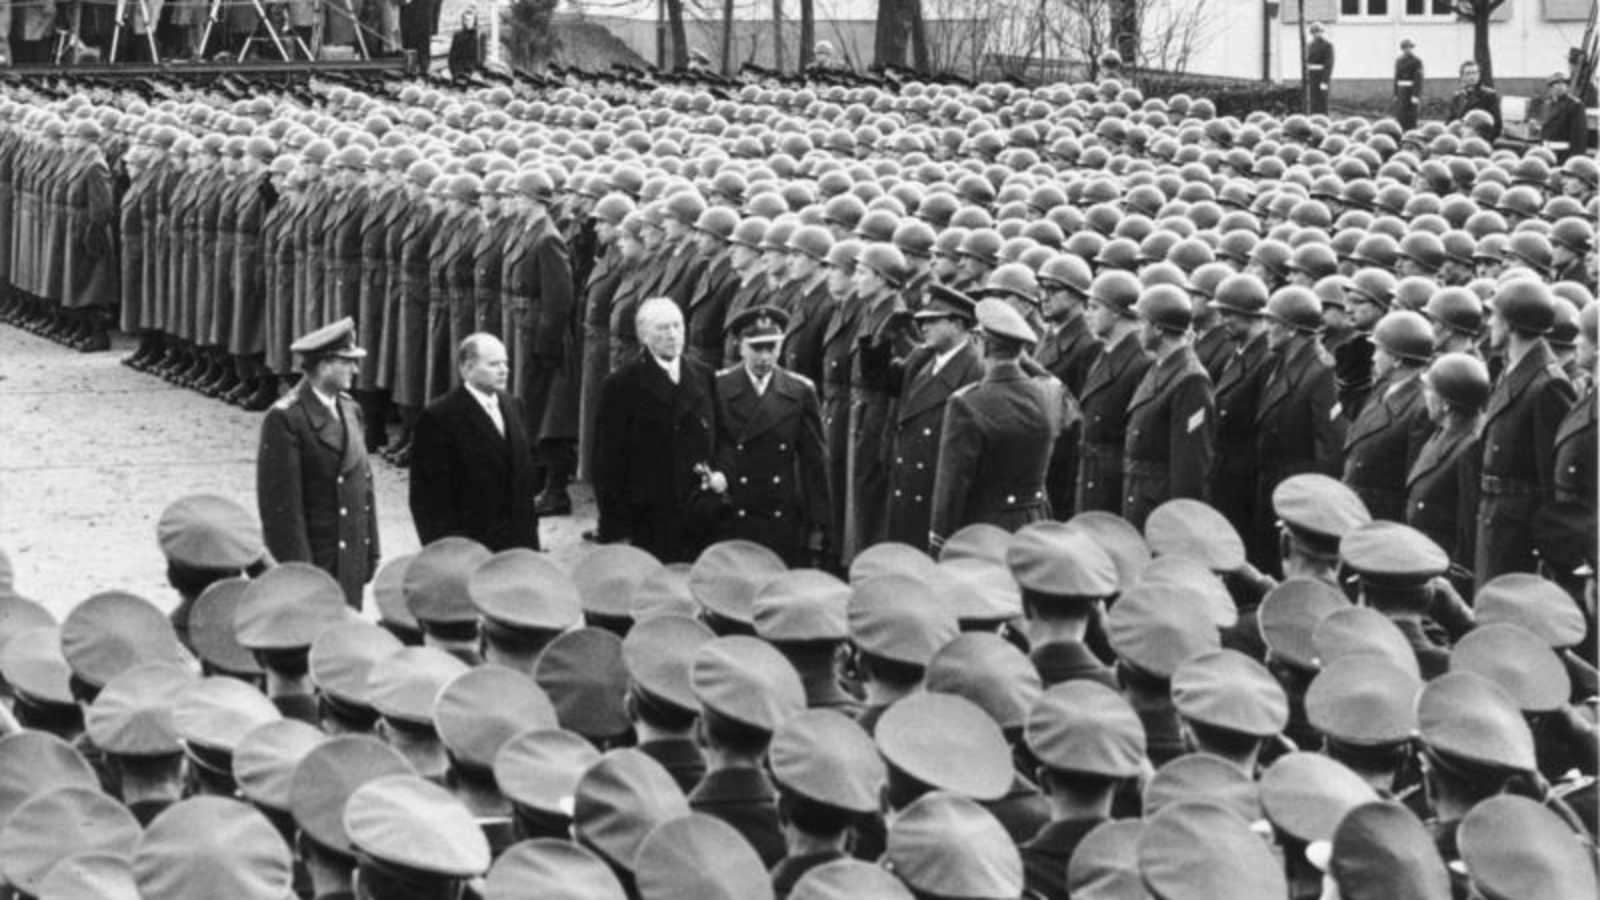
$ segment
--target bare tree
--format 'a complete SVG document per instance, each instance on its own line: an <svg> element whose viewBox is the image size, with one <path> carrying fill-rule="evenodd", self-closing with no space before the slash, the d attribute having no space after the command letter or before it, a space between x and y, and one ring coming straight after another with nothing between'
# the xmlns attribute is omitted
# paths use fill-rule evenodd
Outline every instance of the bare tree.
<svg viewBox="0 0 1600 900"><path fill-rule="evenodd" d="M1474 36L1474 60L1478 63L1482 83L1493 86L1494 80L1490 44L1490 20L1494 12L1504 4L1506 0L1436 0L1435 6L1443 7L1472 24Z"/></svg>

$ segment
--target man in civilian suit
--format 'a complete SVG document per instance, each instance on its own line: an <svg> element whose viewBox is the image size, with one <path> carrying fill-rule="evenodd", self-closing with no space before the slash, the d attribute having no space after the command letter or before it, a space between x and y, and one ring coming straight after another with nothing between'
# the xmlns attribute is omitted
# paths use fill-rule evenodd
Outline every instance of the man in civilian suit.
<svg viewBox="0 0 1600 900"><path fill-rule="evenodd" d="M467 537L496 552L514 547L539 548L538 521L534 506L533 454L520 406L505 390L509 369L506 346L491 334L475 333L461 341L456 358L461 383L424 409L414 428L410 486L410 505L420 540L425 545L445 536Z"/></svg>

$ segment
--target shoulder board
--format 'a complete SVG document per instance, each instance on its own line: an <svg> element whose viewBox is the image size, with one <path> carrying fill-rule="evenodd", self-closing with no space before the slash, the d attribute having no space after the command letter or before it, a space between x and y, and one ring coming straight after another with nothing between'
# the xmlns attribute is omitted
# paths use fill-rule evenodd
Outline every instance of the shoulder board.
<svg viewBox="0 0 1600 900"><path fill-rule="evenodd" d="M815 383L807 376L791 370L782 370L796 381L810 388L815 389Z"/></svg>
<svg viewBox="0 0 1600 900"><path fill-rule="evenodd" d="M286 410L291 408L297 404L299 399L299 393L295 391L290 391L273 404L273 408Z"/></svg>
<svg viewBox="0 0 1600 900"><path fill-rule="evenodd" d="M1552 379L1570 382L1565 369L1564 370L1559 362L1550 362L1545 367L1545 371Z"/></svg>
<svg viewBox="0 0 1600 900"><path fill-rule="evenodd" d="M721 370L718 370L716 374L719 377L732 374L736 372L741 368L741 364L736 363Z"/></svg>
<svg viewBox="0 0 1600 900"><path fill-rule="evenodd" d="M965 395L977 389L983 382L979 380L960 387L951 393L952 397Z"/></svg>

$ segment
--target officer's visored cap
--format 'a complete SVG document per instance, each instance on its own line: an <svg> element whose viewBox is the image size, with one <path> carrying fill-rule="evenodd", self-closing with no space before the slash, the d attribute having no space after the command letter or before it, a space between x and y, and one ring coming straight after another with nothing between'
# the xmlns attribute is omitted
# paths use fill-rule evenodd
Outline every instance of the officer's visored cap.
<svg viewBox="0 0 1600 900"><path fill-rule="evenodd" d="M372 588L380 625L398 636L404 635L420 644L421 638L420 625L406 605L404 594L404 582L406 571L417 554L406 554L386 560L379 568L374 578Z"/></svg>
<svg viewBox="0 0 1600 900"><path fill-rule="evenodd" d="M1452 895L1450 875L1432 836L1416 815L1403 805L1390 799L1361 805L1349 811L1338 825L1332 838L1328 869L1345 900L1389 900L1398 896L1418 900L1447 900Z"/></svg>
<svg viewBox="0 0 1600 900"><path fill-rule="evenodd" d="M149 601L125 592L106 592L89 597L70 611L62 624L61 644L62 652L76 677L93 687L101 687L127 669L148 662L177 663L182 657L182 651L168 618Z"/></svg>
<svg viewBox="0 0 1600 900"><path fill-rule="evenodd" d="M771 879L759 855L733 826L710 815L693 813L658 824L642 842L633 861L633 872L641 900L677 900L688 896L708 900L771 900L774 895Z"/></svg>
<svg viewBox="0 0 1600 900"><path fill-rule="evenodd" d="M833 575L816 569L795 569L774 577L758 590L753 601L753 620L757 635L769 642L845 641L849 635L847 607L851 593L850 587Z"/></svg>
<svg viewBox="0 0 1600 900"><path fill-rule="evenodd" d="M809 870L795 884L789 896L791 900L861 900L869 897L875 900L914 900L906 885L881 866L847 858L833 861Z"/></svg>
<svg viewBox="0 0 1600 900"><path fill-rule="evenodd" d="M630 726L624 704L628 682L628 673L622 658L622 641L614 633L594 628L582 628L563 634L544 649L536 663L534 677L554 705L562 727L594 739L611 738L628 731Z"/></svg>
<svg viewBox="0 0 1600 900"><path fill-rule="evenodd" d="M20 700L38 705L73 706L76 702L70 687L71 670L60 650L60 630L53 626L22 631L0 646L0 674Z"/></svg>
<svg viewBox="0 0 1600 900"><path fill-rule="evenodd" d="M689 583L692 565L681 562L664 565L657 563L655 569L638 581L629 600L627 614L637 623L658 616L671 615L695 618L699 616L702 608L694 596Z"/></svg>
<svg viewBox="0 0 1600 900"><path fill-rule="evenodd" d="M463 879L481 876L489 867L492 857L487 839L468 809L448 790L415 774L388 775L366 782L350 795L343 814L344 827L358 853L382 863L438 877Z"/></svg>
<svg viewBox="0 0 1600 900"><path fill-rule="evenodd" d="M636 689L686 710L698 710L699 704L691 683L691 668L697 651L715 638L714 633L697 619L679 615L662 615L636 623L622 642L622 661Z"/></svg>
<svg viewBox="0 0 1600 900"><path fill-rule="evenodd" d="M1147 583L1125 591L1112 607L1108 619L1108 636L1113 649L1120 659L1152 677L1170 679L1181 663L1192 657L1220 647L1220 637L1206 606L1194 592L1166 583Z"/></svg>
<svg viewBox="0 0 1600 900"><path fill-rule="evenodd" d="M940 648L959 633L959 624L954 615L943 603L936 602L928 582L902 575L883 575L861 583L853 588L847 611L852 641L860 651L898 662L925 667Z"/></svg>
<svg viewBox="0 0 1600 900"><path fill-rule="evenodd" d="M886 770L871 736L852 719L834 710L812 709L793 716L775 731L769 753L773 776L780 785L812 801L856 813L875 813L879 807L881 790L886 778Z"/></svg>
<svg viewBox="0 0 1600 900"><path fill-rule="evenodd" d="M607 544L595 548L574 567L570 577L578 590L584 613L615 618L624 618L630 615L635 591L644 579L662 568L661 562L649 552L628 544Z"/></svg>
<svg viewBox="0 0 1600 900"><path fill-rule="evenodd" d="M492 865L483 888L483 900L525 900L531 896L546 900L626 900L627 894L611 868L593 853L567 840L537 839L520 842L507 849Z"/></svg>
<svg viewBox="0 0 1600 900"><path fill-rule="evenodd" d="M935 563L926 553L907 544L896 542L881 542L863 549L851 562L848 574L848 581L853 588L877 576L891 574L906 576L919 579L926 578L935 568Z"/></svg>
<svg viewBox="0 0 1600 900"><path fill-rule="evenodd" d="M1120 586L1117 565L1091 533L1075 525L1051 522L1027 524L1015 534L1006 550L1006 561L1017 584L1025 590L1044 595L1095 598L1107 597L1117 592Z"/></svg>
<svg viewBox="0 0 1600 900"><path fill-rule="evenodd" d="M1536 767L1533 737L1527 723L1512 697L1492 682L1474 673L1452 671L1425 684L1418 701L1418 716L1421 739L1428 749L1451 758L1503 770L1533 771Z"/></svg>
<svg viewBox="0 0 1600 900"><path fill-rule="evenodd" d="M482 770L491 769L499 749L510 738L531 727L554 728L558 724L555 708L539 686L525 674L502 666L486 665L460 674L441 689L434 702L434 720L440 739L458 763Z"/></svg>
<svg viewBox="0 0 1600 900"><path fill-rule="evenodd" d="M976 321L976 301L962 291L942 285L931 285L928 290L928 299L926 304L913 315L917 319L957 318L970 324Z"/></svg>
<svg viewBox="0 0 1600 900"><path fill-rule="evenodd" d="M1348 599L1335 586L1314 578L1296 577L1286 580L1268 592L1258 609L1258 623L1263 640L1273 657L1304 671L1317 671L1318 659L1313 639L1316 627L1330 614L1350 606Z"/></svg>
<svg viewBox="0 0 1600 900"><path fill-rule="evenodd" d="M1151 560L1151 552L1142 535L1133 525L1119 515L1103 511L1090 511L1076 514L1067 524L1088 534L1115 565L1118 589L1125 590L1138 583L1142 572Z"/></svg>
<svg viewBox="0 0 1600 900"><path fill-rule="evenodd" d="M240 739L233 751L232 772L242 797L258 806L285 814L291 810L291 784L296 767L316 747L328 740L329 736L313 725L296 719L280 719L257 726Z"/></svg>
<svg viewBox="0 0 1600 900"><path fill-rule="evenodd" d="M356 326L352 318L347 317L306 334L292 343L289 350L310 359L329 357L357 360L365 358L367 351L356 345Z"/></svg>
<svg viewBox="0 0 1600 900"><path fill-rule="evenodd" d="M578 588L567 574L537 552L524 548L514 548L493 555L481 561L468 577L467 594L472 605L484 618L509 627L561 631L581 624L583 611L582 602Z"/></svg>
<svg viewBox="0 0 1600 900"><path fill-rule="evenodd" d="M1474 601L1475 617L1479 624L1506 622L1518 625L1540 637L1552 648L1560 649L1574 646L1582 641L1586 632L1586 623L1583 613L1571 596L1555 582L1530 573L1506 573L1478 587Z"/></svg>
<svg viewBox="0 0 1600 900"><path fill-rule="evenodd" d="M879 721L874 735L880 752L889 764L925 785L985 802L1000 799L1009 790L1013 779L1009 748L999 725L977 705L959 696L919 692L890 705Z"/></svg>
<svg viewBox="0 0 1600 900"><path fill-rule="evenodd" d="M651 830L661 822L687 815L690 811L687 800L673 778L656 760L635 749L609 751L584 774L578 783L574 803L574 832L580 843L595 850L621 869L631 871L637 851Z"/></svg>
<svg viewBox="0 0 1600 900"><path fill-rule="evenodd" d="M61 860L78 852L101 851L129 855L139 841L140 829L135 817L118 801L96 788L80 786L67 786L45 790L35 795L11 812L0 832L0 869L11 886L31 896L39 896L39 886L45 875Z"/></svg>
<svg viewBox="0 0 1600 900"><path fill-rule="evenodd" d="M490 551L478 542L463 537L453 536L438 539L423 548L406 568L403 589L406 605L420 623L455 624L477 622L478 612L469 596L468 582L475 570L491 556Z"/></svg>
<svg viewBox="0 0 1600 900"><path fill-rule="evenodd" d="M1187 556L1218 572L1231 572L1241 567L1245 561L1244 545L1233 525L1213 507L1201 501L1179 497L1162 503L1151 512L1145 526L1144 537L1155 556Z"/></svg>
<svg viewBox="0 0 1600 900"><path fill-rule="evenodd" d="M1170 555L1154 558L1140 574L1139 585L1169 585L1189 592L1204 609L1216 628L1227 629L1237 624L1239 617L1238 609L1226 585L1217 573L1193 557L1180 555Z"/></svg>
<svg viewBox="0 0 1600 900"><path fill-rule="evenodd" d="M290 809L296 824L304 834L329 850L353 857L355 850L345 829L343 817L346 801L357 788L371 780L388 775L414 773L414 769L404 756L375 737L367 735L343 735L327 739L306 753L292 775L290 786Z"/></svg>
<svg viewBox="0 0 1600 900"><path fill-rule="evenodd" d="M292 853L277 830L258 810L238 801L211 796L189 798L165 810L151 822L133 854L133 868L142 896L174 898L180 900L225 897L237 900L279 900L289 894L293 877Z"/></svg>
<svg viewBox="0 0 1600 900"><path fill-rule="evenodd" d="M332 575L310 563L288 562L273 568L252 580L242 593L236 612L236 632L240 644L252 650L295 650L309 647L325 629L348 620L349 614L342 588Z"/></svg>
<svg viewBox="0 0 1600 900"><path fill-rule="evenodd" d="M1251 828L1249 823L1223 804L1207 801L1184 801L1174 804L1147 818L1138 846L1140 870L1147 887L1164 900L1211 900L1223 896L1242 900L1280 900L1289 893L1283 866L1268 846Z"/></svg>
<svg viewBox="0 0 1600 900"><path fill-rule="evenodd" d="M1189 720L1257 737L1269 737L1280 732L1288 720L1288 700L1280 684L1263 665L1246 655L1235 650L1219 649L1197 655L1180 664L1172 676L1172 700L1179 714Z"/></svg>
<svg viewBox="0 0 1600 900"><path fill-rule="evenodd" d="M964 559L982 559L1002 563L1007 562L1007 552L1013 540L1012 532L989 523L974 523L961 528L947 538L939 553L939 561L943 562Z"/></svg>
<svg viewBox="0 0 1600 900"><path fill-rule="evenodd" d="M391 632L364 620L352 620L327 628L312 644L309 655L309 672L312 682L322 694L340 703L367 709L369 692L368 677L374 664L402 649L403 645Z"/></svg>
<svg viewBox="0 0 1600 900"><path fill-rule="evenodd" d="M7 817L26 800L42 791L71 786L94 789L99 787L97 776L80 752L70 744L55 735L39 731L20 731L0 739L0 821Z"/></svg>
<svg viewBox="0 0 1600 900"><path fill-rule="evenodd" d="M1254 822L1262 816L1258 785L1246 771L1236 764L1214 754L1194 752L1170 760L1158 769L1143 790L1143 808L1147 818L1176 803L1199 800L1223 804L1245 821Z"/></svg>
<svg viewBox="0 0 1600 900"><path fill-rule="evenodd" d="M1482 676L1505 690L1523 711L1530 714L1556 712L1567 705L1572 687L1570 677L1562 660L1538 637L1519 626L1509 623L1492 623L1478 626L1457 642L1450 655L1450 670L1470 672Z"/></svg>
<svg viewBox="0 0 1600 900"><path fill-rule="evenodd" d="M265 552L260 524L237 503L217 495L195 494L176 500L164 510L157 524L158 541L165 557L171 562L198 569L241 570L261 560Z"/></svg>
<svg viewBox="0 0 1600 900"><path fill-rule="evenodd" d="M939 600L945 604L961 624L1006 622L1020 617L1023 613L1021 591L1004 561L965 558L940 562L931 576L931 586Z"/></svg>
<svg viewBox="0 0 1600 900"><path fill-rule="evenodd" d="M1104 822L1097 826L1082 839L1073 852L1068 865L1066 883L1071 896L1085 900L1149 900L1150 895L1143 885L1138 866L1138 844L1145 827L1144 821L1139 819L1119 819Z"/></svg>
<svg viewBox="0 0 1600 900"><path fill-rule="evenodd" d="M800 677L789 660L769 644L757 638L730 635L701 644L691 663L691 686L695 697L703 709L756 729L771 732L805 708L806 696Z"/></svg>
<svg viewBox="0 0 1600 900"><path fill-rule="evenodd" d="M1482 801L1463 818L1457 836L1461 856L1475 888L1488 900L1543 897L1593 897L1598 889L1591 849L1556 814L1533 800L1513 795L1502 795Z"/></svg>
<svg viewBox="0 0 1600 900"><path fill-rule="evenodd" d="M1423 683L1416 675L1378 657L1354 655L1328 662L1309 684L1304 701L1308 724L1331 740L1357 747L1377 747L1397 744L1415 738L1418 728L1416 705Z"/></svg>
<svg viewBox="0 0 1600 900"><path fill-rule="evenodd" d="M262 671L253 654L238 641L236 625L238 605L249 583L246 578L236 577L215 582L205 589L190 608L188 620L190 644L195 653L211 670L240 677L255 677Z"/></svg>
<svg viewBox="0 0 1600 900"><path fill-rule="evenodd" d="M1376 583L1402 585L1420 585L1444 573L1449 567L1449 558L1437 544L1414 528L1394 522L1377 521L1358 527L1341 539L1339 551L1341 559L1364 580Z"/></svg>
<svg viewBox="0 0 1600 900"><path fill-rule="evenodd" d="M1025 734L1027 746L1041 763L1050 768L1120 779L1140 774L1145 764L1145 730L1135 711L1121 694L1099 683L1080 680L1058 684L1043 693L1028 714Z"/></svg>
<svg viewBox="0 0 1600 900"><path fill-rule="evenodd" d="M601 757L600 752L586 739L576 733L555 728L531 728L518 733L502 745L496 755L493 766L496 782L503 794L518 806L568 818L573 816L577 786L584 775Z"/></svg>
<svg viewBox="0 0 1600 900"><path fill-rule="evenodd" d="M85 729L95 746L109 754L134 757L164 756L180 752L182 747L174 716L177 695L186 687L198 679L193 673L172 663L146 663L123 672L105 686L85 715Z"/></svg>
<svg viewBox="0 0 1600 900"><path fill-rule="evenodd" d="M1343 817L1353 808L1379 799L1375 790L1360 776L1344 765L1320 753L1294 752L1278 758L1262 775L1260 793L1263 810L1274 825L1292 837L1305 842L1330 840Z"/></svg>
<svg viewBox="0 0 1600 900"><path fill-rule="evenodd" d="M1024 880L1022 861L1015 845L995 817L975 801L953 793L933 791L910 805L895 818L888 831L885 859L890 867L913 891L932 896L953 897L1017 898L1022 895Z"/></svg>
<svg viewBox="0 0 1600 900"><path fill-rule="evenodd" d="M55 864L38 884L39 896L75 900L141 900L133 872L131 860L125 855L107 851L84 851L65 857Z"/></svg>
<svg viewBox="0 0 1600 900"><path fill-rule="evenodd" d="M744 310L730 319L725 326L725 332L741 340L756 344L775 343L783 338L789 323L789 315L780 308L768 305L761 305Z"/></svg>
<svg viewBox="0 0 1600 900"><path fill-rule="evenodd" d="M434 647L404 647L373 663L367 677L367 704L384 717L416 725L434 726L434 702L441 688L468 670L468 666L455 656Z"/></svg>
<svg viewBox="0 0 1600 900"><path fill-rule="evenodd" d="M749 625L753 617L752 607L755 594L769 580L786 571L787 567L773 551L752 541L735 539L715 543L702 552L696 560L690 574L690 588L696 598L706 610L732 622Z"/></svg>
<svg viewBox="0 0 1600 900"><path fill-rule="evenodd" d="M984 334L1030 345L1037 342L1038 336L1018 311L1007 302L994 298L987 298L977 302L975 313L978 325Z"/></svg>

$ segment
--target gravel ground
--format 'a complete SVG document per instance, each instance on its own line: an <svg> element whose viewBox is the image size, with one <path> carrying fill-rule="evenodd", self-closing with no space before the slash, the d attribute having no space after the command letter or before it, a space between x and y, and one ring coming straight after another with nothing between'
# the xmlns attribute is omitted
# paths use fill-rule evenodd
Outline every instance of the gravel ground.
<svg viewBox="0 0 1600 900"><path fill-rule="evenodd" d="M11 558L17 592L41 602L59 617L84 597L110 589L130 590L168 609L176 603L155 538L156 523L165 505L188 493L213 493L233 499L252 511L256 508L254 462L260 414L246 412L118 364L134 347L128 338L117 339L111 353L81 354L10 326L0 325L0 548ZM374 458L382 546L387 557L417 550L418 542L406 504L408 473ZM557 563L570 568L587 550L580 533L594 526L594 507L587 487L573 489L578 515L542 522L542 540Z"/></svg>

